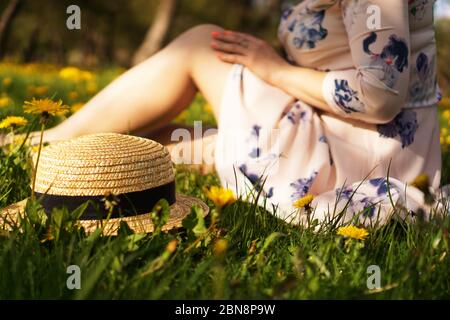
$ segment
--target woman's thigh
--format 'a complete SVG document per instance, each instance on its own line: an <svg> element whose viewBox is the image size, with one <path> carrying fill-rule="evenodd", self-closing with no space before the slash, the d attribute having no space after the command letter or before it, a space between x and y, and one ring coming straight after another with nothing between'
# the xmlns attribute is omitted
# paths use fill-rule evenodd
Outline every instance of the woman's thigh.
<svg viewBox="0 0 450 320"><path fill-rule="evenodd" d="M213 108L214 113L217 120L219 119L219 115L221 102L228 75L233 65L224 62L219 59L210 45L212 37L210 32L223 30L221 27L209 24L204 25L200 25L190 29L178 37L171 45L187 52L187 59L186 63L189 63L190 75L197 88L203 95Z"/></svg>

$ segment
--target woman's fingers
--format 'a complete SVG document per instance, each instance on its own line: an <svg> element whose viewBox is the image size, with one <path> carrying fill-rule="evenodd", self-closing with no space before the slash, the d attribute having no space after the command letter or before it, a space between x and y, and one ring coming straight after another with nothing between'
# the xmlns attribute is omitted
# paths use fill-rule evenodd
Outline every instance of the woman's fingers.
<svg viewBox="0 0 450 320"><path fill-rule="evenodd" d="M237 54L242 55L246 55L251 46L255 39L252 36L242 33L231 31L227 31L219 32L221 31L216 31L211 33L213 40L211 43L211 47L216 50L226 53Z"/></svg>
<svg viewBox="0 0 450 320"><path fill-rule="evenodd" d="M220 53L217 53L217 57L223 61L228 63L235 64L240 64L245 65L245 57L241 55L225 53L218 52Z"/></svg>
<svg viewBox="0 0 450 320"><path fill-rule="evenodd" d="M248 34L227 30L225 31L215 31L211 33L213 40L211 43L211 47L218 52L217 56L223 61L234 64L240 64L247 66L251 62L252 58L262 42L261 40Z"/></svg>
<svg viewBox="0 0 450 320"><path fill-rule="evenodd" d="M229 43L219 40L213 40L211 43L211 47L216 50L218 50L227 53L235 53L239 54L244 55L247 49L247 48L238 44L233 43Z"/></svg>
<svg viewBox="0 0 450 320"><path fill-rule="evenodd" d="M222 32L218 31L212 32L212 37L215 39L221 40L229 43L233 43L238 44L244 42L248 42L246 43L256 40L254 39L257 39L250 35L243 33L232 31L227 30Z"/></svg>

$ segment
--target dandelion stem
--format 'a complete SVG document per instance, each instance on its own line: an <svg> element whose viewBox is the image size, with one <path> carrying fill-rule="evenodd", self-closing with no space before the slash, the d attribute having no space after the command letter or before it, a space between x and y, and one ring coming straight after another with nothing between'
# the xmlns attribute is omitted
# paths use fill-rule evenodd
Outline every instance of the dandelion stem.
<svg viewBox="0 0 450 320"><path fill-rule="evenodd" d="M33 201L35 197L35 185L36 181L37 171L38 166L41 152L43 141L43 135L45 127L45 123L43 122L42 121L41 127L40 138L37 156L36 162L33 175L32 190L32 195L31 197Z"/></svg>
<svg viewBox="0 0 450 320"><path fill-rule="evenodd" d="M22 149L29 137L34 127L35 124L34 121L27 131L23 141L22 142L18 150L19 152Z"/></svg>

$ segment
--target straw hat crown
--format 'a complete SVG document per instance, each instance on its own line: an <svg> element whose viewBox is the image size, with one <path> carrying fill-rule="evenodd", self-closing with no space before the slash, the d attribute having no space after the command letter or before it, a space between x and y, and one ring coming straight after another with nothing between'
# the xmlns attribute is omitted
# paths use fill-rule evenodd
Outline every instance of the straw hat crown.
<svg viewBox="0 0 450 320"><path fill-rule="evenodd" d="M36 174L36 182L35 191L42 194L70 196L101 196L108 193L121 194L145 190L163 185L174 181L174 170L168 150L157 142L147 139L133 136L110 133L106 133L86 136L50 145L42 150Z"/></svg>

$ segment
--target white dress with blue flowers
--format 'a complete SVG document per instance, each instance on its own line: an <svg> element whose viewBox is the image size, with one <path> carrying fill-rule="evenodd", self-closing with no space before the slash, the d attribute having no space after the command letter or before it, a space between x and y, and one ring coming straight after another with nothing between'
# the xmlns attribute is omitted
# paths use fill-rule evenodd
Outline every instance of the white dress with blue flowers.
<svg viewBox="0 0 450 320"><path fill-rule="evenodd" d="M315 195L312 205L315 218L324 220L346 207L345 221L356 217L362 223L370 223L376 220L385 221L390 217L393 206L405 208L406 214L412 216L419 207L424 208L424 193L408 185L420 174L428 174L433 192L439 188L441 175L441 157L437 108L440 95L436 79L436 51L433 26L433 0L306 0L284 12L279 29L279 36L289 61L293 64L327 72L322 88L323 94L333 112L324 112L294 98L283 91L264 82L242 65L234 65L228 79L222 103L215 157L217 171L224 186L247 198L257 197L257 202L279 217L290 222L301 222L304 215L292 204L307 194ZM380 26L374 18L373 12L380 14Z"/></svg>

